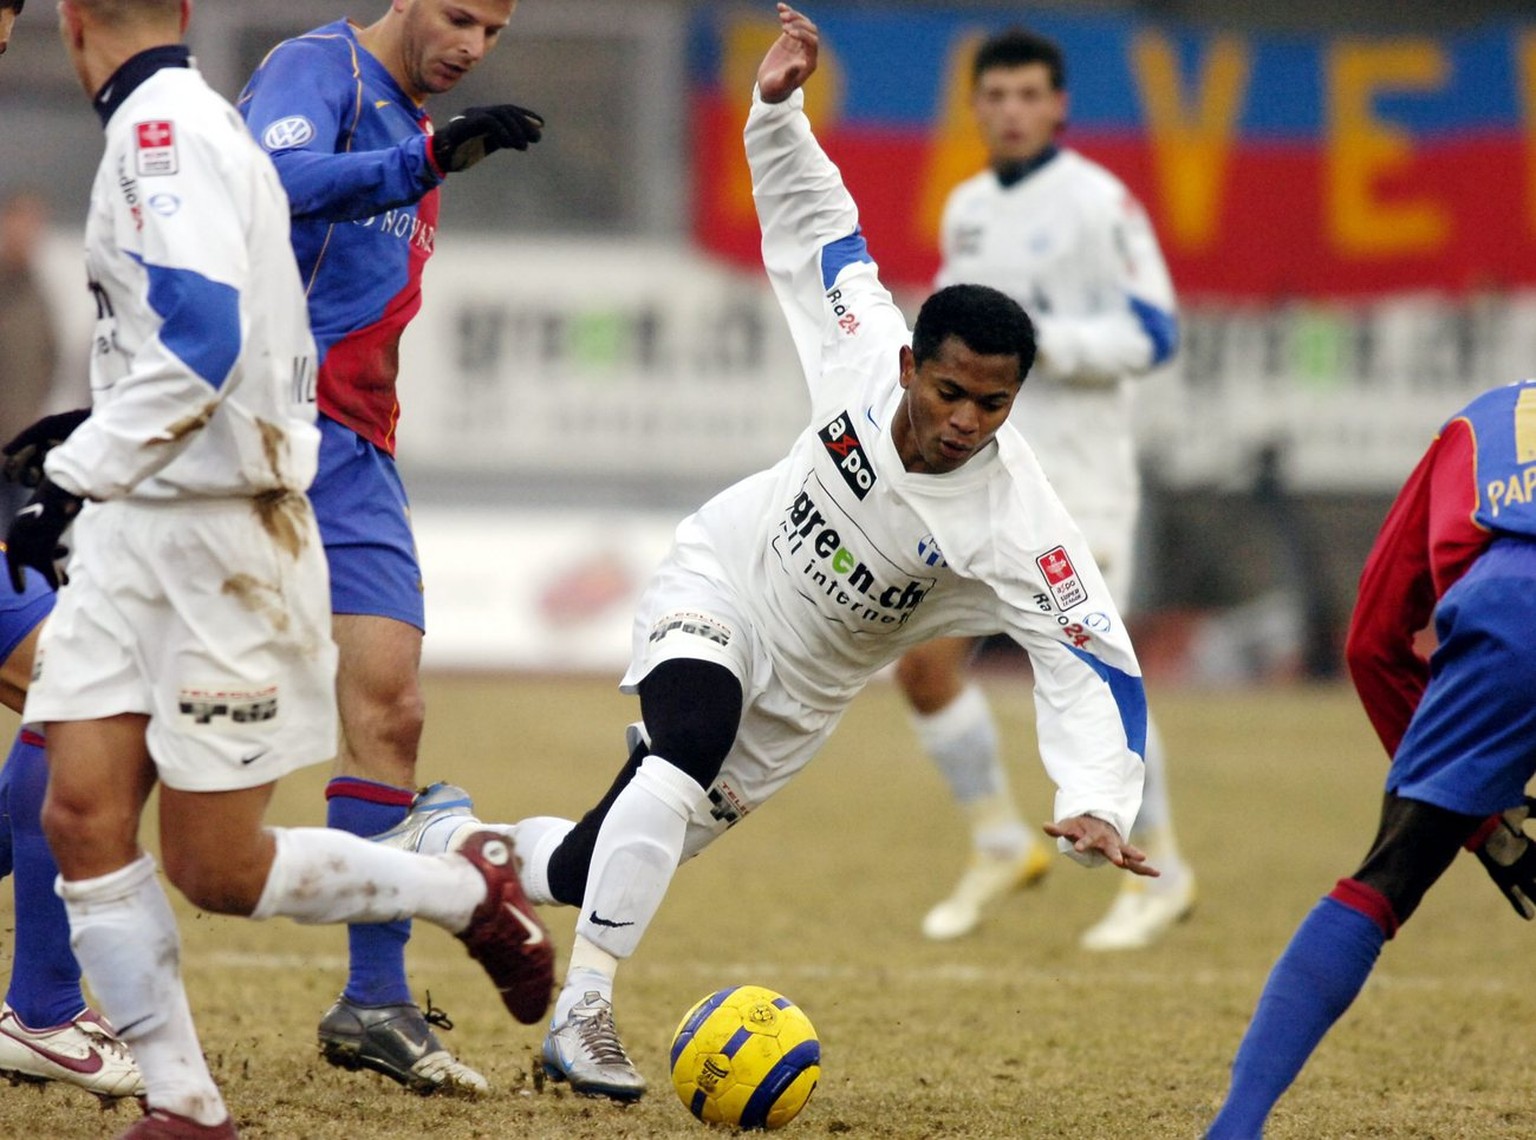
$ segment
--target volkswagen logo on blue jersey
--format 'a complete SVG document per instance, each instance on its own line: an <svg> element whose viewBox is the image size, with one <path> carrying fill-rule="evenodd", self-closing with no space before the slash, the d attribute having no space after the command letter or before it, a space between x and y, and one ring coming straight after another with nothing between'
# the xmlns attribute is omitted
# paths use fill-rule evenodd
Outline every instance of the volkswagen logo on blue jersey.
<svg viewBox="0 0 1536 1140"><path fill-rule="evenodd" d="M262 135L263 146L269 151L277 151L295 149L304 146L315 137L315 129L310 120L302 116L291 116L276 121L268 126Z"/></svg>

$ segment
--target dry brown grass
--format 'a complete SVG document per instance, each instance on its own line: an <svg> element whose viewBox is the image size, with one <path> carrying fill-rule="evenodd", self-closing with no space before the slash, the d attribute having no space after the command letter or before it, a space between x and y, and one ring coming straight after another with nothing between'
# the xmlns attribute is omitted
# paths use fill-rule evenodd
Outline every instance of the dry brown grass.
<svg viewBox="0 0 1536 1140"><path fill-rule="evenodd" d="M681 872L640 953L619 976L619 1024L653 1092L630 1109L537 1089L531 1074L541 1032L512 1023L456 942L433 928L420 929L412 950L413 983L455 1016L451 1045L490 1077L496 1092L478 1103L412 1097L375 1075L337 1072L316 1062L313 1027L342 981L343 933L277 921L261 925L182 912L186 978L206 1048L246 1137L702 1137L670 1090L664 1056L676 1020L700 996L728 983L754 982L786 991L812 1015L824 1043L824 1082L791 1132L802 1136L1155 1138L1198 1136L1224 1093L1226 1067L1270 965L1311 903L1358 860L1371 836L1384 761L1349 692L1335 688L1239 693L1153 692L1174 760L1174 790L1184 844L1201 877L1197 915L1149 952L1108 956L1079 953L1075 937L1106 905L1117 884L1110 871L1086 872L1064 861L1038 890L1017 898L974 938L947 947L924 942L916 923L961 864L958 822L934 774L917 758L895 693L878 685L857 702L828 751L789 790ZM1513 1138L1536 1135L1528 1097L1531 927L1517 921L1471 859L1463 859L1386 954L1368 988L1283 1101L1269 1134L1277 1140L1329 1137ZM429 685L429 728L421 774L471 786L486 818L581 811L602 791L622 757L621 728L635 710L606 680L434 678ZM105 1137L127 1125L127 1111L103 1115L83 1093L8 1087L0 1091L0 1136ZM1029 695L1019 679L989 676L1023 794L1042 820L1050 809L1044 778L1028 752ZM318 823L323 772L291 778L272 810L274 823ZM561 947L569 947L570 911L549 914Z"/></svg>

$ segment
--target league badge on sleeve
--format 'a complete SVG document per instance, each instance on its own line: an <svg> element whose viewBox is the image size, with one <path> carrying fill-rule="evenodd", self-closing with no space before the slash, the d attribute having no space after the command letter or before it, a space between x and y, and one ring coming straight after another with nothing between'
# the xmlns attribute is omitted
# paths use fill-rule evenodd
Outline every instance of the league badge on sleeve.
<svg viewBox="0 0 1536 1140"><path fill-rule="evenodd" d="M166 119L135 123L136 146L135 151L135 172L141 177L170 175L178 172L174 124Z"/></svg>
<svg viewBox="0 0 1536 1140"><path fill-rule="evenodd" d="M1064 611L1081 604L1087 600L1087 592L1064 547L1058 545L1037 558L1036 562L1045 578L1057 606Z"/></svg>

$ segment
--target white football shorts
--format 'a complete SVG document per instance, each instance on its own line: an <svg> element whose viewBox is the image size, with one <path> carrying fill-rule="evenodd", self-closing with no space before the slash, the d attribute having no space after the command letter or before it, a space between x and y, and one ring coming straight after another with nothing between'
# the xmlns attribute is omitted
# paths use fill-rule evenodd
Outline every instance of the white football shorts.
<svg viewBox="0 0 1536 1140"><path fill-rule="evenodd" d="M793 696L776 676L761 637L722 578L695 572L668 560L653 579L637 607L632 660L620 688L633 694L641 680L661 662L681 658L710 661L728 668L742 684L744 708L738 734L717 778L708 789L708 802L689 819L682 858L690 858L778 791L817 754L835 729L847 703L834 709L812 708Z"/></svg>
<svg viewBox="0 0 1536 1140"><path fill-rule="evenodd" d="M69 579L42 634L23 718L29 723L90 720L126 713L148 715L148 747L164 784L197 793L258 787L298 768L330 759L337 753L336 648L331 638L327 564L309 501L301 494L276 497L156 502L126 500L87 505L73 527Z"/></svg>

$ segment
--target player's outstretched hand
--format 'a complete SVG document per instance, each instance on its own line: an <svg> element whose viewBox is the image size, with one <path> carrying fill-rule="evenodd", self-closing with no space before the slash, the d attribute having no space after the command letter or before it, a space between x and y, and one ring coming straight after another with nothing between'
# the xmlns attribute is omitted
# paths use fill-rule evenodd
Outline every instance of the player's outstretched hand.
<svg viewBox="0 0 1536 1140"><path fill-rule="evenodd" d="M819 46L819 34L815 24L788 4L777 3L777 12L780 25L780 36L766 54L758 69L757 82L761 98L768 103L779 103L805 83L816 70Z"/></svg>
<svg viewBox="0 0 1536 1140"><path fill-rule="evenodd" d="M511 104L472 107L455 116L432 136L433 158L440 170L449 174L467 169L495 151L508 148L523 151L540 140L545 123L543 117L534 111Z"/></svg>
<svg viewBox="0 0 1536 1140"><path fill-rule="evenodd" d="M1078 815L1042 825L1046 834L1055 838L1069 840L1079 861L1092 865L1103 859L1138 876L1159 877L1161 872L1148 862L1145 853L1123 841L1115 828L1107 822L1091 815Z"/></svg>
<svg viewBox="0 0 1536 1140"><path fill-rule="evenodd" d="M26 427L0 449L6 460L0 468L0 479L26 487L37 487L44 478L43 464L48 452L68 438L90 415L90 409L79 409L46 416Z"/></svg>
<svg viewBox="0 0 1536 1140"><path fill-rule="evenodd" d="M1468 844L1496 885L1509 901L1518 915L1527 921L1536 918L1536 847L1524 829L1524 823L1536 806L1536 801L1528 797L1522 805L1487 820L1477 836Z"/></svg>
<svg viewBox="0 0 1536 1140"><path fill-rule="evenodd" d="M68 552L59 541L83 506L83 499L44 479L29 500L17 513L11 522L6 539L6 563L12 588L17 595L25 591L24 569L29 566L41 573L50 586L56 589L67 580L58 566Z"/></svg>

